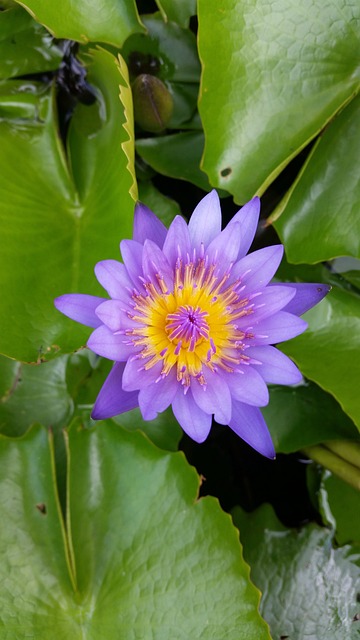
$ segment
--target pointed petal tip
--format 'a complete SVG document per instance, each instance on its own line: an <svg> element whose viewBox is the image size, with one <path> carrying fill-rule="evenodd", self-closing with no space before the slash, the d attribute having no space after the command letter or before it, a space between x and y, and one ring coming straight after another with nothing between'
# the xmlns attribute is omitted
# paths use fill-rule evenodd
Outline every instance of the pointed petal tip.
<svg viewBox="0 0 360 640"><path fill-rule="evenodd" d="M312 308L322 301L330 291L332 287L330 285L319 283L300 283L286 282L285 285L295 288L296 294L294 297L283 310L299 316L303 315L304 313Z"/></svg>
<svg viewBox="0 0 360 640"><path fill-rule="evenodd" d="M163 223L150 208L138 200L135 206L134 213L133 236L133 240L137 241L143 244L147 238L151 239L160 247L162 247L166 236L167 230Z"/></svg>
<svg viewBox="0 0 360 640"><path fill-rule="evenodd" d="M103 418L102 412L98 410L94 407L94 408L90 415L91 419L95 420L96 421L102 420Z"/></svg>
<svg viewBox="0 0 360 640"><path fill-rule="evenodd" d="M84 325L93 328L98 328L102 323L96 315L95 310L105 299L90 295L84 294L65 294L54 299L54 304L55 308L69 318Z"/></svg>

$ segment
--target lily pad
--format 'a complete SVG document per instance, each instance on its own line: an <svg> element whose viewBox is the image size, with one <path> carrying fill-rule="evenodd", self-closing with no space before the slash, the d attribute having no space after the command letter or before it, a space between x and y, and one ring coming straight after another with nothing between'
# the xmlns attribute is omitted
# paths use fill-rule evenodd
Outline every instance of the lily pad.
<svg viewBox="0 0 360 640"><path fill-rule="evenodd" d="M238 507L233 517L240 528L245 557L251 566L251 577L262 592L260 611L269 624L273 638L285 638L301 640L357 640L359 631L357 594L360 584L360 550L349 546L333 549L333 532L315 525L309 525L299 530L287 530L278 522L269 505L264 505L255 512L248 515Z"/></svg>
<svg viewBox="0 0 360 640"><path fill-rule="evenodd" d="M37 82L14 80L15 86L7 116L0 121L0 169L2 177L0 188L0 218L3 239L0 270L2 330L0 336L0 353L22 361L37 362L51 358L60 351L69 352L85 344L89 330L67 319L54 309L53 298L72 291L104 295L93 274L94 264L103 258L119 258L118 242L124 237L131 237L134 186L132 118L130 110L131 100L124 64L120 65L110 53L97 49L87 53L88 80L95 88L98 98L92 106L78 105L69 128L67 158L60 141L52 91ZM125 109L119 99L119 83L123 100Z"/></svg>
<svg viewBox="0 0 360 640"><path fill-rule="evenodd" d="M57 69L62 59L62 53L59 47L54 44L52 36L40 25L21 7L15 6L0 12L0 80L12 77L49 71Z"/></svg>
<svg viewBox="0 0 360 640"><path fill-rule="evenodd" d="M166 22L169 20L173 21L184 27L188 26L190 17L196 14L196 0L155 0L163 17Z"/></svg>
<svg viewBox="0 0 360 640"><path fill-rule="evenodd" d="M199 167L204 145L204 137L202 132L194 131L187 131L169 135L144 139L138 139L136 142L136 150L143 160L159 173L173 178L187 181L192 183L204 190L209 191L211 187L206 175Z"/></svg>
<svg viewBox="0 0 360 640"><path fill-rule="evenodd" d="M135 34L128 38L122 50L122 54L127 62L131 80L142 74L155 76L164 83L172 98L174 107L170 120L166 122L166 127L178 129L187 124L192 119L196 112L200 75L200 66L195 37L193 33L187 29L183 29L177 24L171 21L165 23L160 14L142 17L148 34ZM152 101L150 99L148 108L151 109Z"/></svg>
<svg viewBox="0 0 360 640"><path fill-rule="evenodd" d="M355 439L359 437L356 427L332 396L313 383L309 382L303 385L295 387L275 386L270 387L270 403L262 409L266 422L268 426L277 452L288 453L297 451L305 447L321 443L327 440L350 439Z"/></svg>
<svg viewBox="0 0 360 640"><path fill-rule="evenodd" d="M324 3L310 0L305 4L296 0L277 0L271 3L260 0L244 0L238 3L231 0L199 0L198 7L199 29L199 52L203 70L199 108L204 127L206 142L202 168L208 174L211 184L229 191L238 203L243 203L256 193L260 195L283 169L333 118L354 96L360 89L360 64L353 52L359 49L360 26L360 4L344 0Z"/></svg>
<svg viewBox="0 0 360 640"><path fill-rule="evenodd" d="M176 201L164 195L159 191L154 186L150 181L145 182L139 182L138 184L139 200L148 206L168 228L176 215L181 215L180 207Z"/></svg>
<svg viewBox="0 0 360 640"><path fill-rule="evenodd" d="M66 370L68 362L68 356L63 356L53 361L36 365L28 365L0 356L0 432L6 435L23 435L30 425L40 421L43 425L57 429L62 428L68 423L73 411L73 402L68 390L66 382Z"/></svg>
<svg viewBox="0 0 360 640"><path fill-rule="evenodd" d="M309 325L308 329L300 336L280 345L281 349L294 360L305 376L333 395L358 428L360 428L360 397L358 393L358 381L360 377L360 320L359 316L360 298L358 291L344 279L338 276L322 265L313 266L307 265L288 265L284 259L276 275L277 280L293 282L322 282L334 286L323 301L303 316Z"/></svg>
<svg viewBox="0 0 360 640"><path fill-rule="evenodd" d="M79 0L75 3L70 0L63 0L59 3L50 3L46 0L16 0L25 7L34 18L43 25L57 38L64 38L86 43L90 41L112 44L120 48L127 37L132 33L143 30L137 11L134 0Z"/></svg>
<svg viewBox="0 0 360 640"><path fill-rule="evenodd" d="M327 472L323 479L322 487L325 491L327 496L329 506L335 520L336 526L336 539L339 545L354 543L360 546L360 519L358 516L360 513L360 492L336 476Z"/></svg>
<svg viewBox="0 0 360 640"><path fill-rule="evenodd" d="M54 484L53 460L44 428L33 428L24 438L12 440L0 436L0 499L2 504L3 524L0 530L0 547L3 559L0 569L0 603L2 612L0 624L9 640L15 640L25 633L39 640L53 640L55 628L58 640L96 640L100 637L123 637L128 640L157 638L200 638L207 640L226 637L230 640L270 640L268 629L258 612L259 594L249 580L249 569L243 560L236 529L213 498L197 499L199 479L182 454L161 452L138 433L128 433L117 426L103 424L93 431L74 426L69 433L68 539L65 533Z"/></svg>
<svg viewBox="0 0 360 640"><path fill-rule="evenodd" d="M349 256L360 259L360 185L358 177L358 162L360 143L360 97L356 97L341 113L324 132L315 145L290 191L271 217L275 222L275 227L285 247L288 260L293 263L311 263L329 260L341 256Z"/></svg>

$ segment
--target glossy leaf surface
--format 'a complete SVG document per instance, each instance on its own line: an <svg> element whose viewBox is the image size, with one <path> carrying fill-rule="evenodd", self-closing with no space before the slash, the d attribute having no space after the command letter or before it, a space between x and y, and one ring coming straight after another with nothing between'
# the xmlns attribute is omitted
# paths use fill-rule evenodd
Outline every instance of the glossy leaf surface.
<svg viewBox="0 0 360 640"><path fill-rule="evenodd" d="M66 382L66 372L68 361L68 356L63 356L53 361L36 365L28 365L0 356L0 432L10 436L22 435L32 423L41 421L44 426L55 428L63 428L67 423L73 412L73 402L68 390Z"/></svg>
<svg viewBox="0 0 360 640"><path fill-rule="evenodd" d="M226 189L233 194L237 202L243 203L256 193L261 194L295 155L329 123L334 116L359 91L360 67L358 59L354 53L359 47L360 5L352 0L339 0L322 3L312 0L305 5L294 0L278 0L268 3L258 0L248 0L238 3L228 0L220 4L217 0L200 0L198 8L199 18L199 52L203 67L202 87L199 108L204 127L206 142L202 168L208 175L212 185Z"/></svg>
<svg viewBox="0 0 360 640"><path fill-rule="evenodd" d="M277 520L269 505L265 505L251 514L236 510L235 519L240 528L245 557L251 566L251 577L262 592L260 611L269 624L273 638L292 637L297 639L336 640L355 640L358 636L358 626L354 617L358 611L357 592L360 579L359 550L351 547L333 548L333 532L315 525L309 525L299 530L286 530Z"/></svg>
<svg viewBox="0 0 360 640"><path fill-rule="evenodd" d="M176 201L170 198L165 196L159 191L153 185L150 181L146 182L139 182L138 184L139 200L148 206L168 228L175 215L181 215L180 207Z"/></svg>
<svg viewBox="0 0 360 640"><path fill-rule="evenodd" d="M323 483L323 488L326 492L330 509L336 522L336 539L339 545L354 543L360 545L360 492L334 475L327 473L324 478Z"/></svg>
<svg viewBox="0 0 360 640"><path fill-rule="evenodd" d="M277 452L288 453L297 451L305 447L321 443L327 440L336 439L356 439L359 435L353 423L330 394L325 393L321 388L311 382L305 385L296 387L276 386L270 387L270 403L262 411L269 429Z"/></svg>
<svg viewBox="0 0 360 640"><path fill-rule="evenodd" d="M140 434L128 434L118 426L101 424L93 431L74 426L69 432L69 529L72 541L69 548L65 541L54 489L52 464L45 430L36 427L21 440L0 439L1 474L0 497L6 525L0 529L0 549L8 554L0 569L2 588L0 594L2 609L1 623L9 640L14 640L24 632L41 640L53 639L54 627L58 639L94 640L107 633L128 639L158 637L194 637L209 640L215 636L238 640L271 640L268 631L257 610L259 595L249 580L247 566L243 561L237 534L228 515L223 514L213 498L196 500L199 480L182 455L161 452ZM74 564L77 586L73 591L65 558L68 547Z"/></svg>
<svg viewBox="0 0 360 640"><path fill-rule="evenodd" d="M275 219L281 214L275 225L282 241L285 245L288 261L295 263L303 262L311 263L329 260L341 256L360 257L360 187L358 171L360 140L360 97L356 97L330 125L318 140L308 158L298 178L278 209L271 217ZM286 209L281 213L284 205Z"/></svg>
<svg viewBox="0 0 360 640"><path fill-rule="evenodd" d="M175 22L184 27L188 26L189 21L190 17L196 14L196 0L156 0L158 6L162 14L165 21L170 20Z"/></svg>
<svg viewBox="0 0 360 640"><path fill-rule="evenodd" d="M54 629L59 640L79 637L75 618L76 608L73 604L73 591L67 558L64 527L61 519L54 481L54 465L46 431L36 426L22 439L10 439L0 436L0 495L3 524L0 529L0 546L3 559L0 568L1 581L0 596L1 615L0 624L1 635L8 640L15 640L26 635L35 637L41 640L49 640L54 637Z"/></svg>
<svg viewBox="0 0 360 640"><path fill-rule="evenodd" d="M96 88L98 99L92 106L79 105L74 115L68 136L69 166L58 135L52 93L44 90L43 85L27 81L25 89L15 80L12 111L0 123L1 144L0 155L0 216L3 241L1 256L1 311L3 327L0 337L0 352L22 361L39 361L53 356L60 349L67 352L84 345L89 333L87 329L68 320L54 309L53 300L57 295L74 291L104 295L93 274L94 264L104 258L119 258L118 244L122 237L131 237L133 201L129 191L134 189L133 171L128 170L129 152L133 152L131 114L119 101L119 83L123 86L122 95L126 97L126 78L113 55L101 50L89 52L86 58L89 68L88 81Z"/></svg>
<svg viewBox="0 0 360 640"><path fill-rule="evenodd" d="M139 34L132 35L125 43L122 54L127 62L132 83L136 81L136 77L143 74L154 76L163 82L170 93L173 101L173 109L171 119L165 123L167 128L181 128L191 120L196 112L198 91L200 76L200 64L194 34L188 30L181 27L173 22L164 22L160 14L153 15L144 17L143 21L147 31L147 35ZM149 95L149 109L153 101Z"/></svg>
<svg viewBox="0 0 360 640"><path fill-rule="evenodd" d="M204 139L202 132L190 131L154 138L138 139L136 143L136 149L141 158L157 171L162 174L170 177L187 181L192 183L204 190L208 192L211 188L206 175L199 167L200 159L203 151Z"/></svg>
<svg viewBox="0 0 360 640"><path fill-rule="evenodd" d="M324 389L333 395L360 430L360 395L354 392L354 381L360 379L360 333L359 296L338 288L334 288L327 298L319 305L304 315L304 319L308 321L309 327L305 333L281 346L282 350L296 362L305 376L313 380Z"/></svg>
<svg viewBox="0 0 360 640"><path fill-rule="evenodd" d="M125 39L133 32L143 30L137 12L134 0L79 0L75 3L70 0L63 0L59 3L50 3L46 0L26 0L20 2L37 21L44 25L56 38L65 38L85 43L89 41L104 42L121 47Z"/></svg>
<svg viewBox="0 0 360 640"><path fill-rule="evenodd" d="M57 69L62 58L62 54L59 48L54 44L51 36L44 28L34 21L22 7L16 6L0 12L0 79L4 79L33 73L44 72Z"/></svg>
<svg viewBox="0 0 360 640"><path fill-rule="evenodd" d="M308 323L308 329L300 336L280 345L281 349L294 360L305 376L333 395L358 428L360 427L360 399L355 389L360 373L360 320L359 316L360 302L358 291L343 279L330 271L325 266L289 265L284 258L276 276L276 280L287 282L321 282L332 285L332 289L322 302L302 316Z"/></svg>

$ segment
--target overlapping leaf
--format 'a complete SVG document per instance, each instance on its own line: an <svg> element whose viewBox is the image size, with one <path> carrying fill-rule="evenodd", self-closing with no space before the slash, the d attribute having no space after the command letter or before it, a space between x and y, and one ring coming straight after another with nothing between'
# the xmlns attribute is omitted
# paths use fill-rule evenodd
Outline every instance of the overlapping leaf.
<svg viewBox="0 0 360 640"><path fill-rule="evenodd" d="M190 17L196 14L196 0L156 0L158 6L163 16L166 21L170 20L176 22L180 25L184 27L188 26L189 21Z"/></svg>
<svg viewBox="0 0 360 640"><path fill-rule="evenodd" d="M359 47L360 5L352 0L339 0L329 3L321 3L311 0L305 5L294 0L278 0L268 3L258 0L245 0L238 4L230 0L220 3L215 0L200 0L198 8L199 18L199 50L203 68L203 74L199 107L205 131L206 143L202 169L206 172L212 185L229 190L239 203L244 203L256 192L261 194L293 157L331 121L334 116L359 90L360 68L358 59L354 53Z"/></svg>
<svg viewBox="0 0 360 640"><path fill-rule="evenodd" d="M78 105L72 121L68 137L70 172L58 133L53 94L40 83L16 80L12 95L12 109L0 123L1 146L0 155L0 216L3 241L1 256L1 314L3 323L0 338L0 352L22 361L37 361L51 357L60 349L65 353L83 345L89 332L64 317L53 308L53 297L73 291L103 295L93 273L94 264L103 258L119 258L118 243L121 238L130 236L133 200L129 192L133 189L134 178L132 161L128 170L129 152L133 151L129 105L125 111L119 99L119 83L122 87L123 101L129 91L126 77L113 56L102 50L91 51L85 58L89 68L88 80L95 88L98 98L92 106ZM122 149L124 143L131 147Z"/></svg>
<svg viewBox="0 0 360 640"><path fill-rule="evenodd" d="M128 38L123 48L122 53L128 64L131 80L141 74L147 74L155 76L164 83L172 97L174 105L170 121L166 123L167 128L179 129L191 121L196 112L199 81L200 77L200 64L196 44L196 40L193 33L170 21L165 24L159 13L144 18L144 24L148 31L147 35L135 34ZM150 95L149 102L149 107L151 110L152 100ZM142 101L146 97L142 95Z"/></svg>
<svg viewBox="0 0 360 640"><path fill-rule="evenodd" d="M46 0L26 0L20 2L36 20L45 26L55 37L70 39L85 43L89 41L104 42L115 45L120 48L125 40L131 33L143 30L139 18L134 0L79 0L75 3L70 0L63 0L59 3L50 3Z"/></svg>
<svg viewBox="0 0 360 640"><path fill-rule="evenodd" d="M2 612L0 625L8 640L14 640L26 634L39 640L66 639L96 640L100 637L149 638L157 637L213 639L223 637L236 640L271 640L268 631L257 610L259 595L249 580L249 570L243 561L236 531L215 500L208 498L196 502L198 479L181 454L171 454L159 451L140 434L128 434L115 425L102 424L94 431L74 426L69 433L69 522L70 547L65 537L54 484L53 462L48 447L46 431L35 427L23 439L14 440L0 437L0 495L4 525L0 531L0 549L5 560L1 565L0 603Z"/></svg>
<svg viewBox="0 0 360 640"><path fill-rule="evenodd" d="M301 265L295 266L287 264L284 259L276 277L283 281L332 283L333 288L322 302L303 316L309 325L308 329L298 337L280 345L281 349L295 361L305 376L333 395L358 428L360 427L360 399L357 390L357 381L360 375L360 319L359 315L360 299L357 291L344 281L334 275L325 267ZM338 438L345 436L340 428Z"/></svg>
<svg viewBox="0 0 360 640"><path fill-rule="evenodd" d="M51 362L43 363L39 365L28 365L0 356L0 432L9 435L22 435L31 424L39 421L47 427L62 428L66 425L73 412L73 401L68 391L66 380L66 370L68 362L68 356L63 356Z"/></svg>
<svg viewBox="0 0 360 640"><path fill-rule="evenodd" d="M16 5L0 12L0 79L48 71L56 69L61 61L62 55L57 45L52 42L52 37L42 26L35 22L23 8Z"/></svg>
<svg viewBox="0 0 360 640"><path fill-rule="evenodd" d="M323 261L342 256L360 257L360 187L358 167L360 140L360 97L356 97L341 113L317 141L298 178L271 218L276 220L275 227L286 247L287 256L290 262L297 263L301 262L311 263Z"/></svg>
<svg viewBox="0 0 360 640"><path fill-rule="evenodd" d="M358 612L357 593L360 583L359 550L349 546L333 549L333 532L315 525L309 525L300 530L286 530L277 519L269 505L264 505L253 514L247 514L239 509L235 513L235 519L240 528L245 557L251 566L251 577L262 592L261 607L262 614L269 624L273 638L288 638L320 640L357 640L359 630L357 616Z"/></svg>
<svg viewBox="0 0 360 640"><path fill-rule="evenodd" d="M274 386L270 388L270 402L262 410L268 426L277 452L290 453L309 446L333 439L356 439L359 435L354 425L331 395L326 393L314 383L307 383L301 386L293 387Z"/></svg>
<svg viewBox="0 0 360 640"><path fill-rule="evenodd" d="M144 160L155 170L164 175L174 178L187 181L192 183L204 190L208 192L211 188L206 175L199 167L201 157L203 150L204 140L203 133L198 131L187 131L170 135L136 140L136 149L140 156Z"/></svg>

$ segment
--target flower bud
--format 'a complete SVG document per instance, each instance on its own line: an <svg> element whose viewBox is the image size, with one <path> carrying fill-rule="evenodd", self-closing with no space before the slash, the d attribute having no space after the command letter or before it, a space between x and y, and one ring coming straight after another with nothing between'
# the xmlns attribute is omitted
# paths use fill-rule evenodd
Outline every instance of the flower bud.
<svg viewBox="0 0 360 640"><path fill-rule="evenodd" d="M158 78L152 75L146 74L142 74L137 76L132 85L135 122L141 126L144 130L155 133L159 133L165 129L171 117L173 109L173 99L165 84Z"/></svg>

